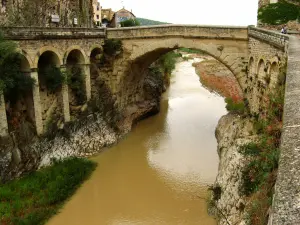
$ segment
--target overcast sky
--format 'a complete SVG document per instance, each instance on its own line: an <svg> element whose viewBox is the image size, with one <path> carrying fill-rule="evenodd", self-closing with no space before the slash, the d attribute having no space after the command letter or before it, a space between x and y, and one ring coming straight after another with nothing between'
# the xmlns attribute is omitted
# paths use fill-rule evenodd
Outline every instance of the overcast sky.
<svg viewBox="0 0 300 225"><path fill-rule="evenodd" d="M229 25L256 25L257 10L258 4L258 0L182 0L128 0L99 0L103 8L111 8L115 11L120 10L124 4L126 9L132 10L135 16L149 19L178 24L184 24Z"/></svg>

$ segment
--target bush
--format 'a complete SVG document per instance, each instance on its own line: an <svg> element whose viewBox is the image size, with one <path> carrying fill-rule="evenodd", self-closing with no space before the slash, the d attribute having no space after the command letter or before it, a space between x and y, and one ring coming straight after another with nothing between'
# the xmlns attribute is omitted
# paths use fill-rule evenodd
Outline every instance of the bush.
<svg viewBox="0 0 300 225"><path fill-rule="evenodd" d="M60 68L57 68L57 67L53 65L50 65L41 70L43 71L40 72L42 73L44 78L45 78L45 84L48 90L52 92L58 91L56 90L61 87L62 84L66 81L67 77L67 75L61 72Z"/></svg>
<svg viewBox="0 0 300 225"><path fill-rule="evenodd" d="M246 110L245 103L243 102L237 102L235 101L231 98L225 98L226 105L226 109L230 112L232 112L240 114L244 114L244 113Z"/></svg>
<svg viewBox="0 0 300 225"><path fill-rule="evenodd" d="M271 4L269 4L259 9L258 14L258 20L262 22L263 23L274 25L287 23L287 22L292 20L296 20L299 16L300 7L294 4L289 3L283 0L281 0L277 3Z"/></svg>
<svg viewBox="0 0 300 225"><path fill-rule="evenodd" d="M130 19L120 22L122 28L123 27L127 27L140 26L140 24L139 20L135 19Z"/></svg>
<svg viewBox="0 0 300 225"><path fill-rule="evenodd" d="M77 100L77 104L79 104L79 105L84 103L86 99L85 84L85 76L80 67L81 66L73 66L68 73L68 84L70 89L71 89L75 96Z"/></svg>
<svg viewBox="0 0 300 225"><path fill-rule="evenodd" d="M112 39L106 39L104 43L103 50L106 55L111 56L115 56L122 52L122 42L120 40Z"/></svg>

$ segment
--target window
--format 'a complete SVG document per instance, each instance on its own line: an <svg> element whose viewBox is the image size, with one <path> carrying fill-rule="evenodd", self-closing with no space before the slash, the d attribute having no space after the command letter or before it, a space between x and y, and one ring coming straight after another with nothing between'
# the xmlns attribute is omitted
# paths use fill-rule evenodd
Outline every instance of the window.
<svg viewBox="0 0 300 225"><path fill-rule="evenodd" d="M99 19L99 15L96 15L96 18Z"/></svg>

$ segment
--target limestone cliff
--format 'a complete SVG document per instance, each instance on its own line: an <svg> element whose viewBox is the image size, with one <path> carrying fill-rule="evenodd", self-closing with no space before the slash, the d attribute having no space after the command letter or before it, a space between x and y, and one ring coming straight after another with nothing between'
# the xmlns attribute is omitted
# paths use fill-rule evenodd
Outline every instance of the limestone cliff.
<svg viewBox="0 0 300 225"><path fill-rule="evenodd" d="M238 152L240 146L244 145L256 139L251 120L247 118L242 118L241 116L230 113L221 118L216 129L216 136L218 143L218 152L220 160L219 164L218 173L215 183L212 189L213 196L211 201L210 210L218 218L219 222L218 224L223 225L233 224L240 225L245 224L244 217L244 211L246 204L246 199L240 195L239 190L242 178L242 171L248 160L243 155Z"/></svg>

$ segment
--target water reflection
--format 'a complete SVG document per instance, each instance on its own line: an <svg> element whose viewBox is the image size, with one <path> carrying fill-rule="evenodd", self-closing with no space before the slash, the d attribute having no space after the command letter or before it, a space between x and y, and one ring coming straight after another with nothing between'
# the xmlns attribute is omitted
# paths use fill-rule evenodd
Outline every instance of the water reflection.
<svg viewBox="0 0 300 225"><path fill-rule="evenodd" d="M118 144L100 155L95 159L99 165L92 176L64 207L61 213L50 221L49 225L81 224L98 225L141 225L192 225L196 224L211 225L217 223L206 213L206 201L202 199L206 194L206 186L214 181L217 172L218 160L214 131L219 118L225 113L224 100L220 97L211 93L202 87L192 65L192 61L180 63L176 66L176 70L173 75L171 87L163 97L161 107L161 112L155 116L140 122L127 137Z"/></svg>

